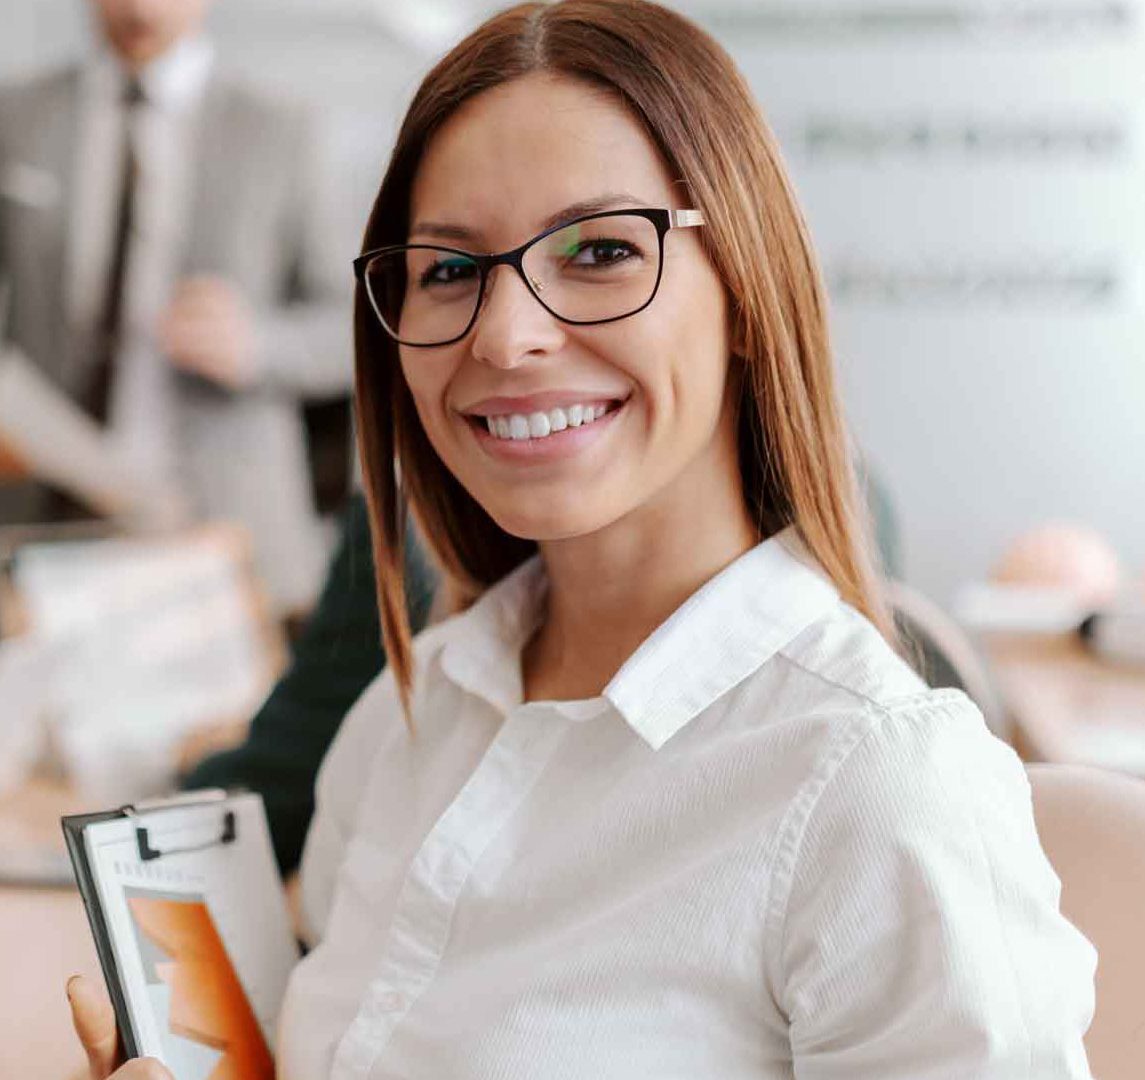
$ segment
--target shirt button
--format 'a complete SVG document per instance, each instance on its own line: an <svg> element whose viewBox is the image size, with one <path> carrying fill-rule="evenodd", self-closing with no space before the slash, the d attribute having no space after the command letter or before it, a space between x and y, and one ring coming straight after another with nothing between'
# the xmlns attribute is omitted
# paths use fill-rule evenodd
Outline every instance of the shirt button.
<svg viewBox="0 0 1145 1080"><path fill-rule="evenodd" d="M396 991L387 991L378 995L376 1000L378 1008L384 1012L396 1012L401 1010L405 1004L405 999L403 995Z"/></svg>

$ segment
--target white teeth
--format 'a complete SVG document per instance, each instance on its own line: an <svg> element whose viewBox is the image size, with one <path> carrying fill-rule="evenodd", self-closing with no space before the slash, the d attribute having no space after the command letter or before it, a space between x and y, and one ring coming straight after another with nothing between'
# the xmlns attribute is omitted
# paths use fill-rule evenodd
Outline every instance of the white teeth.
<svg viewBox="0 0 1145 1080"><path fill-rule="evenodd" d="M516 414L485 417L485 423L490 433L500 439L524 440L545 438L554 433L588 424L605 415L609 409L606 404L588 405L577 404L564 408L557 407L545 412L538 411L528 415Z"/></svg>

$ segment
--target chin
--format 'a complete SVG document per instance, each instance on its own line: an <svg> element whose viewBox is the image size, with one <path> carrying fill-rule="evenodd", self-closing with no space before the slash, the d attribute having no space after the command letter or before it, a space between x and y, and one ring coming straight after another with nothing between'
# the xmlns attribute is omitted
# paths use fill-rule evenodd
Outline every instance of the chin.
<svg viewBox="0 0 1145 1080"><path fill-rule="evenodd" d="M606 524L590 509L567 506L561 507L524 508L520 507L487 509L496 524L512 536L541 543L570 539L595 532Z"/></svg>

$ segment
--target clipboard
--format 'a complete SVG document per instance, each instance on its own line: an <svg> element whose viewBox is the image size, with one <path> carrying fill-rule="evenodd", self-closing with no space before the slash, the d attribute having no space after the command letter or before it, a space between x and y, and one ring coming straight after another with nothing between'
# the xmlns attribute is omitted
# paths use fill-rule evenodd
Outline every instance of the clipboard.
<svg viewBox="0 0 1145 1080"><path fill-rule="evenodd" d="M164 1062L177 1080L209 1080L215 1074L243 1080L274 1080L274 1029L289 975L299 956L274 858L261 796L214 791L61 819L68 850L86 910L127 1058L153 1056Z"/></svg>

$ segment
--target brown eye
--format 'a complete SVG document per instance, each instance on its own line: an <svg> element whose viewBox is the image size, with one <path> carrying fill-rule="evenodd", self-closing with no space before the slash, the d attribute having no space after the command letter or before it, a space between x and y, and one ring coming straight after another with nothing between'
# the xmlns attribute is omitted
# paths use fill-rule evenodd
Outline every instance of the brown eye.
<svg viewBox="0 0 1145 1080"><path fill-rule="evenodd" d="M602 239L587 241L580 245L569 261L573 266L612 266L632 258L637 258L641 255L633 245L621 240Z"/></svg>
<svg viewBox="0 0 1145 1080"><path fill-rule="evenodd" d="M477 276L477 266L471 261L460 257L455 259L445 259L435 262L422 273L419 279L419 285L423 288L435 285L444 285L471 281Z"/></svg>

